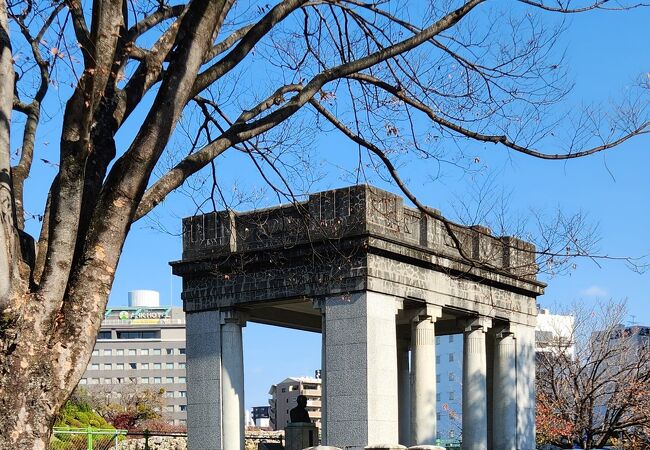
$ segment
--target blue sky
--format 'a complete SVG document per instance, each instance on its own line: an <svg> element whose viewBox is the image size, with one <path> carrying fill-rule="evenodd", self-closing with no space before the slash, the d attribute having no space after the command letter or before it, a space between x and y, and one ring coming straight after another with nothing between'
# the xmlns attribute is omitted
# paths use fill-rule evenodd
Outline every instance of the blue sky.
<svg viewBox="0 0 650 450"><path fill-rule="evenodd" d="M599 228L599 253L615 256L638 256L650 254L650 213L648 208L650 193L650 138L644 137L629 142L614 150L588 158L565 162L544 162L509 154L504 149L493 146L478 146L470 148L493 173L495 187L510 194L510 206L516 214L527 215L531 209L551 212L558 208L568 212L582 211ZM632 13L598 12L570 17L562 39L575 88L567 102L598 101L605 103L630 86L639 75L650 73L648 54L650 8ZM161 301L180 305L181 280L172 276L167 262L181 258L180 217L193 213L193 207L183 196L173 195L157 212L172 234L160 232L152 222L144 220L135 224L127 240L110 298L110 305L126 304L127 292L134 289L153 289L161 292ZM266 404L269 385L288 376L311 375L320 365L320 335L249 324L244 331L247 407ZM544 279L549 285L540 303L553 308L561 308L575 301L628 300L631 321L650 324L647 292L650 287L650 271L639 275L620 262L579 260L576 269L567 275ZM423 202L452 215L456 204L473 180L460 175L434 182L427 179L426 174L435 169L419 162L405 166L402 173ZM320 164L329 175L314 187L321 190L350 184L338 166L351 163L357 149L336 135L328 134L316 138L314 155L327 155ZM233 154L219 160L218 172L226 189L236 183L240 188L261 185L260 180L252 177L250 166ZM52 166L38 162L26 188L37 191L27 201L29 211L36 212L53 172ZM53 161L57 150L56 107L51 107L49 113L54 117L38 136ZM270 205L277 201L267 194L261 202ZM33 232L37 226L32 220L28 228ZM371 179L389 190L397 190ZM64 86L60 94L66 98Z"/></svg>

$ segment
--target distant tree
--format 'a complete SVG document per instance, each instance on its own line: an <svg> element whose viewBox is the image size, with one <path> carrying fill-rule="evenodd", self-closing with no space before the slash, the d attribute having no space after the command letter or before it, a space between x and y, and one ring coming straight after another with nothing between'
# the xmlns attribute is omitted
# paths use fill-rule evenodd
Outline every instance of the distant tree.
<svg viewBox="0 0 650 450"><path fill-rule="evenodd" d="M563 160L599 153L649 130L646 107L633 90L611 111L588 109L564 115L550 107L563 101L570 88L561 51L554 50L561 27L553 25L553 16L610 8L608 0L434 1L288 0L280 2L220 0L192 0L186 2L106 0L0 0L0 430L0 448L42 450L46 447L55 418L82 375L91 354L126 237L132 225L203 168L211 189L209 201L214 208L223 191L216 178L217 156L234 151L248 158L279 195L294 201L296 188L309 185L309 135L326 129L338 131L352 142L359 159L356 173L374 169L391 179L417 207L447 224L450 238L468 261L450 224L434 210L424 208L397 173L400 157L431 159L441 164L457 165L460 159L449 153L458 141L477 142L540 159ZM585 252L574 222L559 221L570 228L564 233L557 232L537 251L556 265ZM26 209L26 181L37 164L48 165L55 174L40 209ZM57 141L58 158L45 153L47 144L40 134L44 121ZM25 224L30 218L42 221L39 237L28 235ZM561 122L574 123L574 129L557 141L554 131ZM626 8L619 0L612 9Z"/></svg>
<svg viewBox="0 0 650 450"><path fill-rule="evenodd" d="M118 396L116 392L99 393L94 395L93 403L97 405L98 412L109 422L116 428L129 430L144 429L144 425L150 421L153 426L162 416L162 409L165 403L163 397L164 389L144 389L140 386L134 386L128 389L121 389Z"/></svg>
<svg viewBox="0 0 650 450"><path fill-rule="evenodd" d="M556 444L577 443L584 449L601 448L613 441L623 440L626 448L647 448L650 443L648 432L650 424L650 342L647 328L621 325L625 317L625 304L606 304L598 309L580 308L574 311L576 323L571 340L572 348L564 341L549 345L537 356L537 424L538 442Z"/></svg>

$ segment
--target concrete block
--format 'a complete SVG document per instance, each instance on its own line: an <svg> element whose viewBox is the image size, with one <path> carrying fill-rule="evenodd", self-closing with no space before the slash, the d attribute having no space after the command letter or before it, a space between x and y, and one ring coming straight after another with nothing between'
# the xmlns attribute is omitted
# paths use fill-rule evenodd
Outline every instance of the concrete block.
<svg viewBox="0 0 650 450"><path fill-rule="evenodd" d="M312 423L289 423L285 429L285 450L302 450L307 447L312 447L319 443L318 430L316 426Z"/></svg>
<svg viewBox="0 0 650 450"><path fill-rule="evenodd" d="M211 379L193 379L188 377L188 390L187 395L188 397L187 404L200 404L219 403L221 392L219 380Z"/></svg>
<svg viewBox="0 0 650 450"><path fill-rule="evenodd" d="M194 335L219 331L220 315L219 311L205 311L186 315L186 336L190 336Z"/></svg>
<svg viewBox="0 0 650 450"><path fill-rule="evenodd" d="M222 450L221 438L218 427L214 426L210 427L199 427L191 425L191 423L188 419L188 449L195 450Z"/></svg>

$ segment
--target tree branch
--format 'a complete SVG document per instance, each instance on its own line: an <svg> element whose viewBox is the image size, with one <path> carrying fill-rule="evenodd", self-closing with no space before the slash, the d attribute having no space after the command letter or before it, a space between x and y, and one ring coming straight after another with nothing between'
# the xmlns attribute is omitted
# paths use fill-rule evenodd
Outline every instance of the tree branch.
<svg viewBox="0 0 650 450"><path fill-rule="evenodd" d="M348 77L350 78L369 83L390 93L407 104L423 112L434 122L452 131L468 138L483 142L499 144L523 154L546 160L564 160L584 157L613 148L634 137L643 134L650 133L650 121L646 121L630 132L610 142L581 151L566 153L546 153L520 145L503 135L486 135L466 128L439 116L428 106L416 99L407 95L404 90L369 75L363 74L353 74Z"/></svg>

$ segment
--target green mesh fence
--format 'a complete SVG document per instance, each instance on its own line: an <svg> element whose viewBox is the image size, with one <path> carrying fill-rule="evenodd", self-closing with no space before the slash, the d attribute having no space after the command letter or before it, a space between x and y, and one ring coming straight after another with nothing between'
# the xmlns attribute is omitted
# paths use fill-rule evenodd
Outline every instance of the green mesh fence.
<svg viewBox="0 0 650 450"><path fill-rule="evenodd" d="M108 450L117 449L120 437L126 435L126 430L84 428L69 428L55 427L50 442L49 450Z"/></svg>

